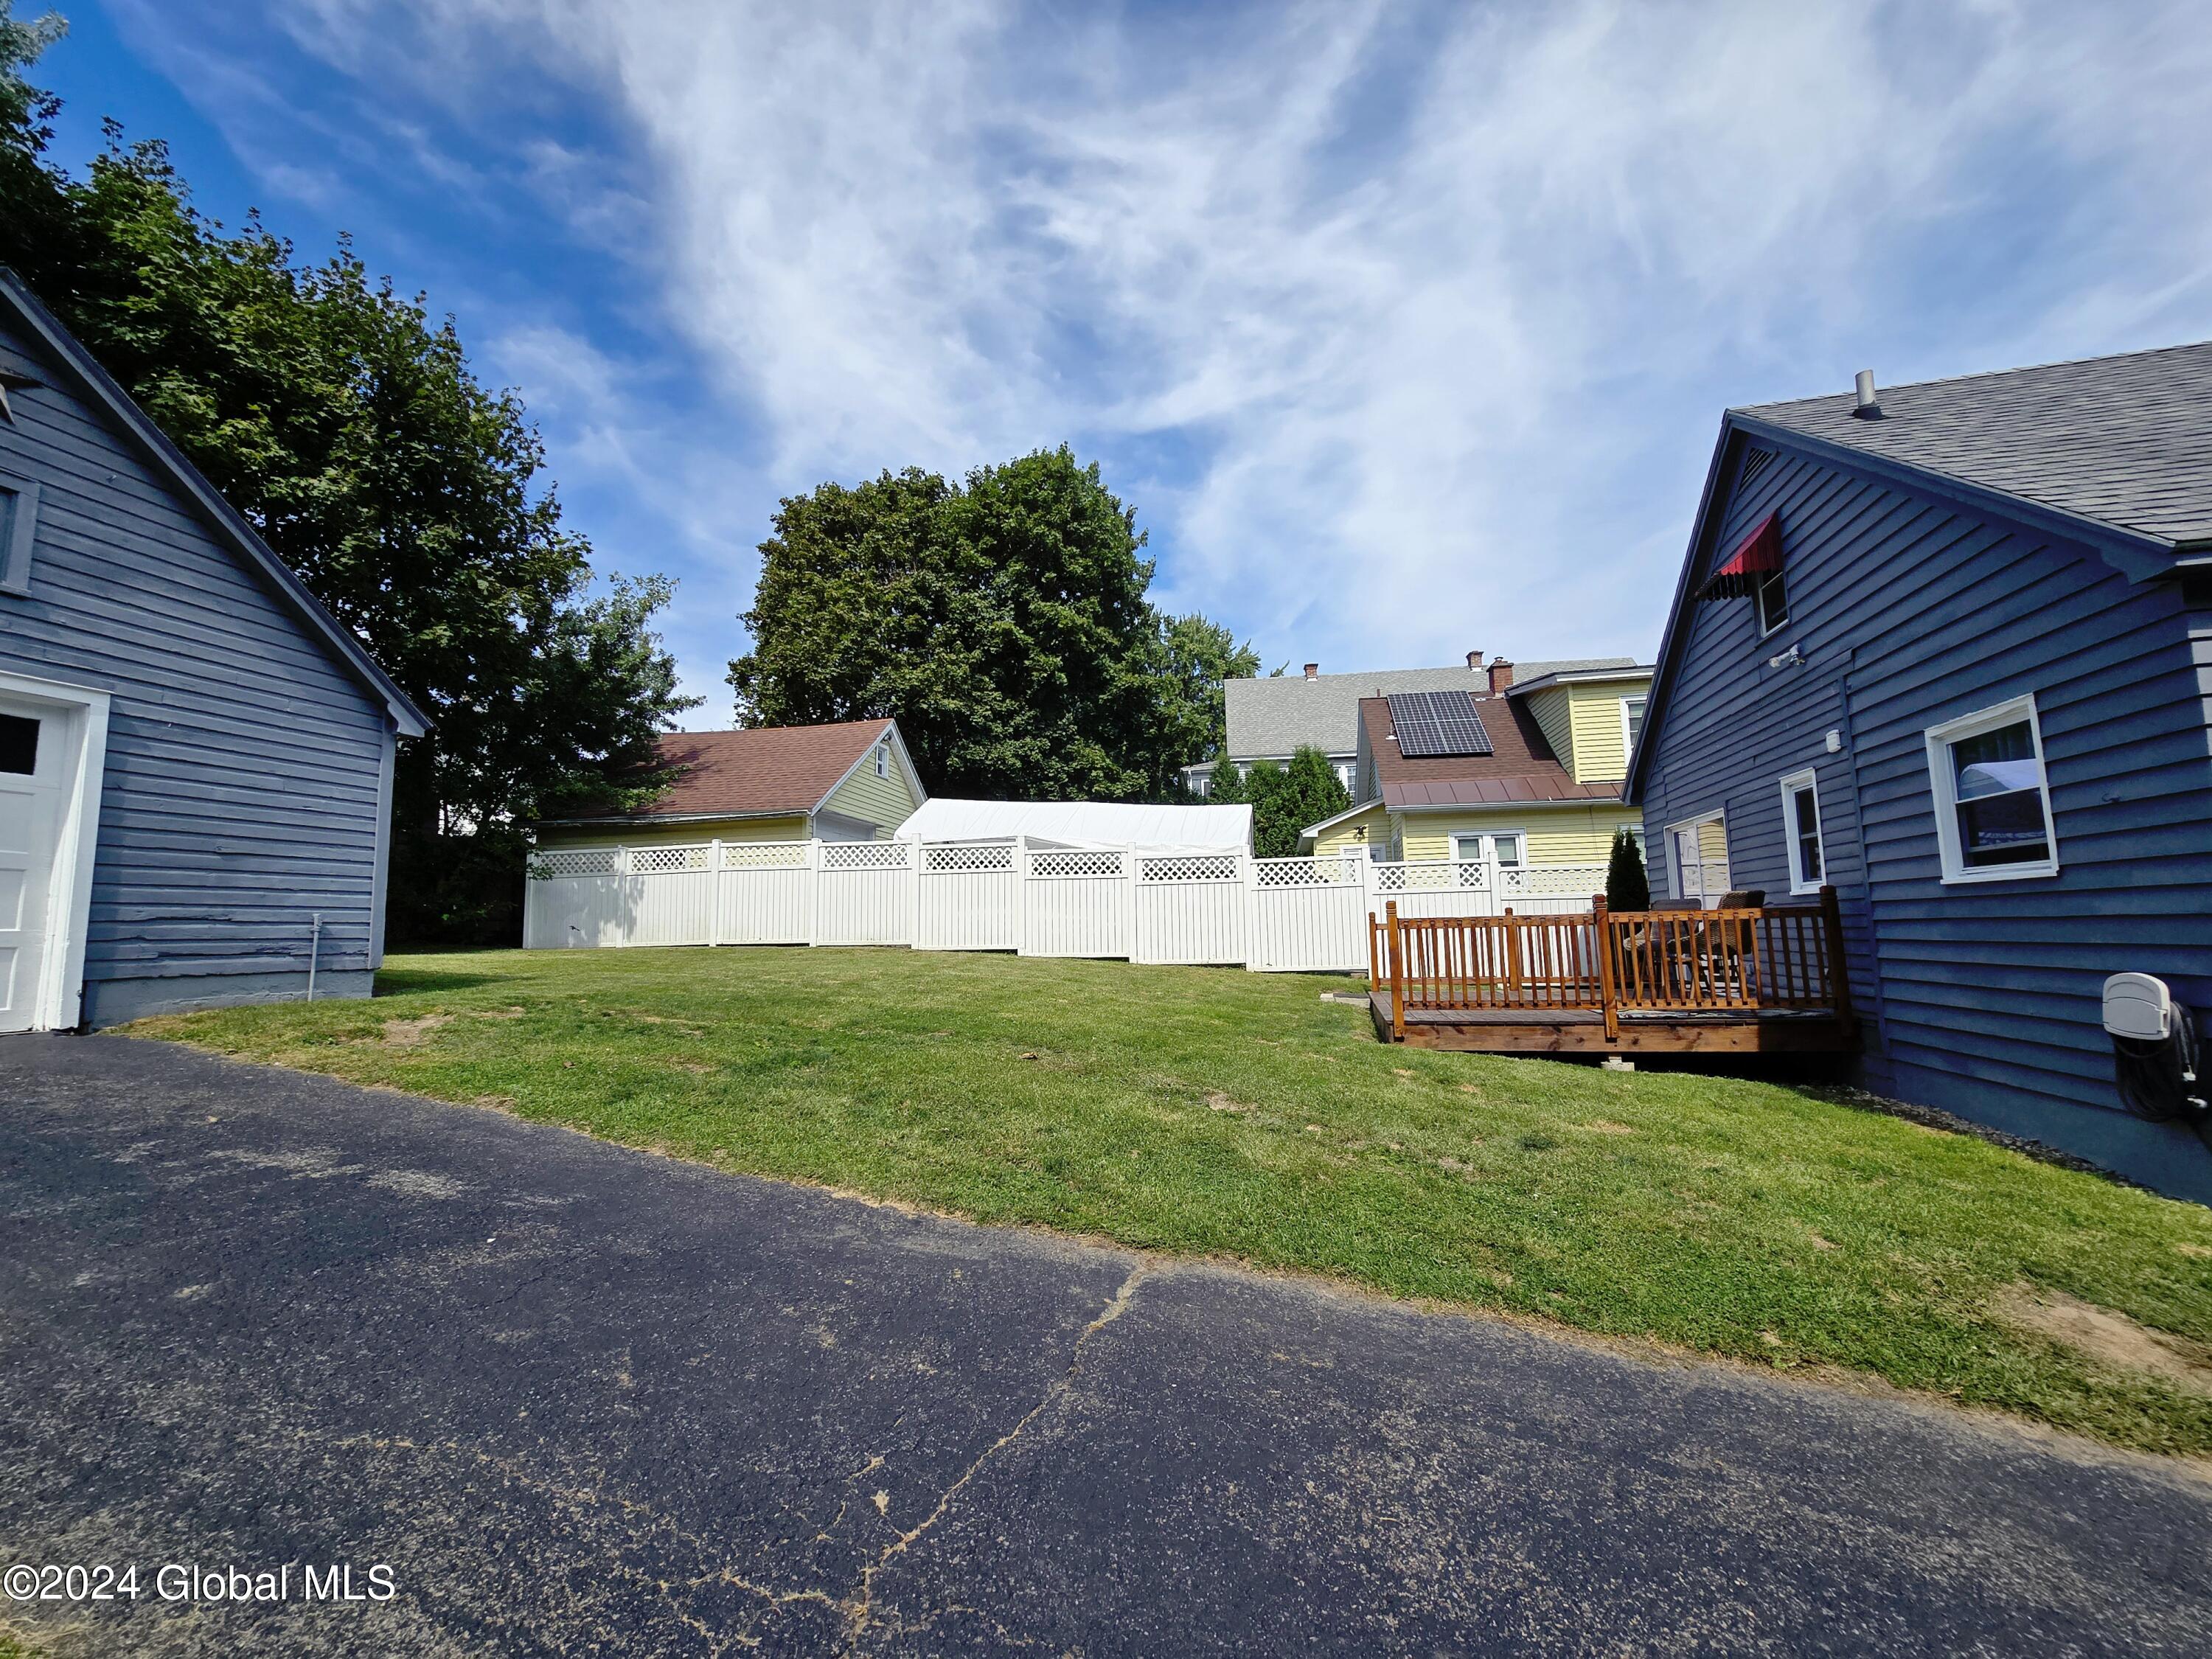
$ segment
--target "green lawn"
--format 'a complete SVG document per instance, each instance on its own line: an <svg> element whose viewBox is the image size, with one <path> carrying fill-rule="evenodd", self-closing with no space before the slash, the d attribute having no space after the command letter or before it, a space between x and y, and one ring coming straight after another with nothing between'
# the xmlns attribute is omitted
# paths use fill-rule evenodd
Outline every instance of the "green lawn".
<svg viewBox="0 0 2212 1659"><path fill-rule="evenodd" d="M2212 1453L2212 1213L1797 1090L1765 1083L1391 1049L1375 1042L1364 1010L1319 1002L1313 977L886 951L643 950L565 954L467 953L394 958L376 1000L222 1011L146 1022L137 1032L517 1114L728 1169L815 1182L998 1223L1032 1223L1143 1247L1315 1272L1391 1293L1500 1310L1786 1368L1840 1367L2154 1450ZM2072 1310L2142 1346L2170 1375L2085 1356L1999 1316L2032 1295L2078 1298L2166 1334L2163 1344L2094 1310Z"/></svg>

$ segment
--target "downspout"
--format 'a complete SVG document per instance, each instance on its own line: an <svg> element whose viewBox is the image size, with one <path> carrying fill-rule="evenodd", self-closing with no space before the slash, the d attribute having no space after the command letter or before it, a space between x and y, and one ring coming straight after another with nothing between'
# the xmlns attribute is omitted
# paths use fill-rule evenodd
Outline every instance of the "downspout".
<svg viewBox="0 0 2212 1659"><path fill-rule="evenodd" d="M310 954L306 994L306 1000L311 1004L315 999L316 976L319 950L319 938L322 928L322 917L319 912L312 915Z"/></svg>

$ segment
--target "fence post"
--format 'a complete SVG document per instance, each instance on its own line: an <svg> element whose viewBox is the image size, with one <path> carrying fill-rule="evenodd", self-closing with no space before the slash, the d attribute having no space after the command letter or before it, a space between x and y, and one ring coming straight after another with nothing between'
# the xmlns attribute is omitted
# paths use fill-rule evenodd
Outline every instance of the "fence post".
<svg viewBox="0 0 2212 1659"><path fill-rule="evenodd" d="M1845 1036L1856 1036L1858 1023L1851 1004L1838 891L1832 884L1822 884L1820 894L1832 998L1838 1020Z"/></svg>
<svg viewBox="0 0 2212 1659"><path fill-rule="evenodd" d="M1014 951L1018 956L1024 953L1030 855L1025 835L1018 835L1014 840L1012 860L1014 896L1012 908Z"/></svg>
<svg viewBox="0 0 2212 1659"><path fill-rule="evenodd" d="M720 944L720 923L723 911L722 900L723 884L725 880L723 844L720 838L714 838L709 843L711 876L709 897L710 913L708 945L712 948Z"/></svg>
<svg viewBox="0 0 2212 1659"><path fill-rule="evenodd" d="M1238 866L1240 875L1240 933L1247 971L1255 971L1255 962L1258 937L1257 860L1248 846L1237 849Z"/></svg>
<svg viewBox="0 0 2212 1659"><path fill-rule="evenodd" d="M1609 1045L1618 1042L1619 1034L1617 988L1615 984L1609 915L1605 896L1601 893L1592 896L1592 915L1601 1000L1606 1039Z"/></svg>
<svg viewBox="0 0 2212 1659"><path fill-rule="evenodd" d="M1403 1042L1405 1031L1404 1012L1404 981L1401 939L1396 902L1391 899L1386 908L1390 968L1393 1041Z"/></svg>
<svg viewBox="0 0 2212 1659"><path fill-rule="evenodd" d="M1127 886L1125 895L1127 911L1127 930L1125 937L1128 948L1128 959L1138 963L1147 961L1149 956L1142 951L1139 928L1139 863L1136 844L1133 842L1126 845L1122 850L1127 869Z"/></svg>
<svg viewBox="0 0 2212 1659"><path fill-rule="evenodd" d="M814 949L818 944L821 850L823 843L816 836L809 836L805 861L807 902L807 945Z"/></svg>

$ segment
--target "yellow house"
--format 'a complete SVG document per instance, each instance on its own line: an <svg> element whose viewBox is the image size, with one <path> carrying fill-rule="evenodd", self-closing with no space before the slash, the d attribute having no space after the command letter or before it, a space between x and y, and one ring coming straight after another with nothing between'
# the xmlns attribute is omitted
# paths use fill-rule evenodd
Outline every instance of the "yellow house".
<svg viewBox="0 0 2212 1659"><path fill-rule="evenodd" d="M1560 671L1516 686L1510 661L1491 663L1483 690L1401 694L1362 699L1352 809L1305 830L1316 854L1327 854L1363 847L1375 858L1425 862L1485 860L1503 868L1602 870L1619 828L1642 836L1640 814L1620 801L1620 784L1638 732L1651 669L1631 667Z"/></svg>
<svg viewBox="0 0 2212 1659"><path fill-rule="evenodd" d="M628 814L542 822L537 826L538 844L547 848L722 841L886 840L927 798L894 721L887 719L800 726L669 734L659 740L659 762L678 772L669 787L647 809Z"/></svg>

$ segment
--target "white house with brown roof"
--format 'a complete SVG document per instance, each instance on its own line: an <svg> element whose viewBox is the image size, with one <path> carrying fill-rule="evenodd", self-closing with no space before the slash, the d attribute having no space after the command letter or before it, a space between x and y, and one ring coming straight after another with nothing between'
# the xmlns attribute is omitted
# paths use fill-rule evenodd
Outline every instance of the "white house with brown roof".
<svg viewBox="0 0 2212 1659"><path fill-rule="evenodd" d="M893 720L885 719L811 726L666 734L659 742L659 761L678 775L652 805L631 813L544 822L538 825L539 845L546 848L721 841L886 841L928 798Z"/></svg>

